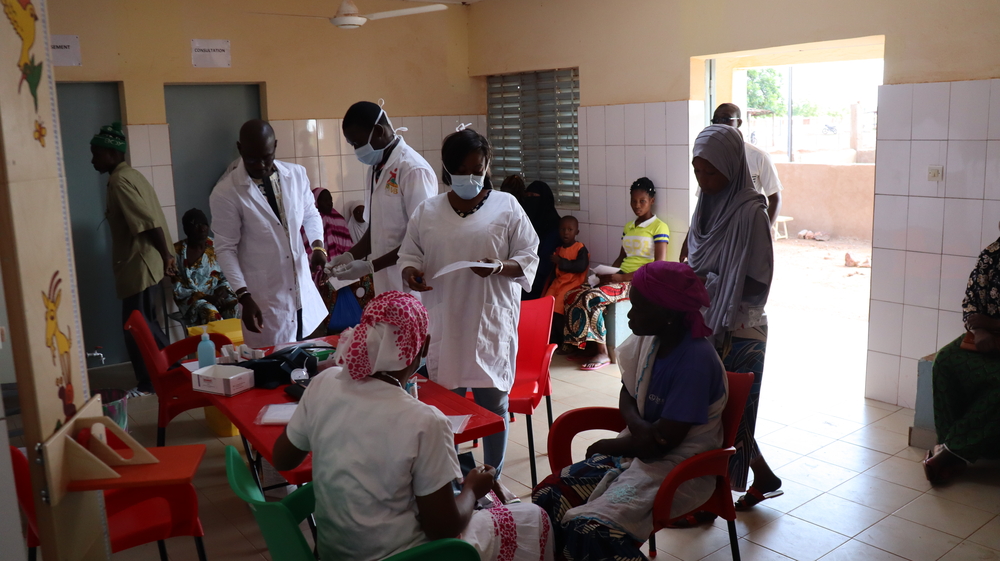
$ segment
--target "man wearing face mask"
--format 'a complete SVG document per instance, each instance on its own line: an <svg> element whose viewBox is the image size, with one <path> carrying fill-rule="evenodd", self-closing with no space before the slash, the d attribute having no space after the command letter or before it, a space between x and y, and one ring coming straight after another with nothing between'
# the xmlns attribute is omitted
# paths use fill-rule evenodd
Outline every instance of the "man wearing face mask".
<svg viewBox="0 0 1000 561"><path fill-rule="evenodd" d="M210 197L216 257L242 308L244 342L251 347L259 348L299 340L311 333L329 313L311 277L310 266L321 267L326 263L322 219L317 211L304 166L274 160L277 142L272 128L267 122L254 118L241 127L237 147L241 157L236 167L217 182ZM307 257L299 232L303 227L313 249L311 259Z"/></svg>
<svg viewBox="0 0 1000 561"><path fill-rule="evenodd" d="M396 264L398 251L406 230L409 218L416 207L425 200L436 195L438 190L437 178L432 168L422 156L406 144L402 137L396 135L389 118L378 104L362 101L351 106L343 118L343 134L350 145L354 147L357 158L366 166L364 212L363 217L368 226L367 231L350 251L332 259L329 266L334 268L334 275L341 280L355 280L374 272L374 286L376 295L392 290L409 292L409 287L403 286L400 269Z"/></svg>

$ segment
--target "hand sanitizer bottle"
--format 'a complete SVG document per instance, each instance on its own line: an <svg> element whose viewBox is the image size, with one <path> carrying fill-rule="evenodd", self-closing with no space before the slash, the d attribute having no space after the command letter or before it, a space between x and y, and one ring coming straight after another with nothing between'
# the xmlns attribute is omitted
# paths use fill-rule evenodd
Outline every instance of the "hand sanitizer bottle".
<svg viewBox="0 0 1000 561"><path fill-rule="evenodd" d="M201 341L198 346L197 351L199 366L201 368L214 365L216 364L215 345L210 339L206 327L201 337Z"/></svg>

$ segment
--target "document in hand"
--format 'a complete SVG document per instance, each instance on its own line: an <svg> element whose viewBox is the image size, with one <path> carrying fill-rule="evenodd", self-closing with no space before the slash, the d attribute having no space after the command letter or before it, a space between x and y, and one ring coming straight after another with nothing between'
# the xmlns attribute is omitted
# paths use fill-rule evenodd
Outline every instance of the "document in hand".
<svg viewBox="0 0 1000 561"><path fill-rule="evenodd" d="M475 261L459 261L445 266L436 273L431 278L437 278L445 274L464 268L478 268L476 267L489 268L495 270L500 267L500 263L487 263Z"/></svg>

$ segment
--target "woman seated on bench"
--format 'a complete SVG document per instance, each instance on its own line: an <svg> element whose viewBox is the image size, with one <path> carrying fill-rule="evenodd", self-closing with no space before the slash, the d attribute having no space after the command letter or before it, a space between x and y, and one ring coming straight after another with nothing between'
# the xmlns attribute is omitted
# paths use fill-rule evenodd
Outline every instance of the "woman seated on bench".
<svg viewBox="0 0 1000 561"><path fill-rule="evenodd" d="M312 379L285 431L275 442L273 464L279 471L298 467L311 449L316 502L315 512L320 559L379 560L434 539L458 537L474 545L482 559L549 560L553 559L548 516L534 504L503 505L497 497L493 467L480 465L467 475L459 495L453 492L453 482L461 476L449 421L442 412L411 397L403 388L428 351L428 312L415 297L391 290L374 298L365 308L360 325L343 333L336 356L345 369L329 369ZM478 500L488 495L495 505L488 509L475 511Z"/></svg>
<svg viewBox="0 0 1000 561"><path fill-rule="evenodd" d="M587 459L546 478L533 492L533 501L547 511L555 528L556 550L562 559L644 559L639 547L647 540L653 528L652 508L659 486L673 468L688 457L722 446L723 434L721 415L727 400L726 375L700 311L709 304L709 296L701 281L686 264L655 262L638 269L633 276L630 293L633 303L628 322L634 334L619 349L623 386L620 393L620 412L628 427L616 438L597 441L587 451ZM678 488L672 508L675 517L704 504L715 490L715 477L708 476L685 482Z"/></svg>

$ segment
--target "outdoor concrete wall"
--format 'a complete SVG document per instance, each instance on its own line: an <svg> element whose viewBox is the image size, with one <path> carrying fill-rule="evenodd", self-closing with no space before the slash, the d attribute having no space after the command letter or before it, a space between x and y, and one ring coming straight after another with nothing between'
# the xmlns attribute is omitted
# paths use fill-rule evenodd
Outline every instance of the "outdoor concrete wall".
<svg viewBox="0 0 1000 561"><path fill-rule="evenodd" d="M795 220L788 225L790 237L802 229L827 232L835 235L871 240L874 208L875 166L871 164L838 165L799 163L777 163L776 167L783 186L781 215L790 216Z"/></svg>

